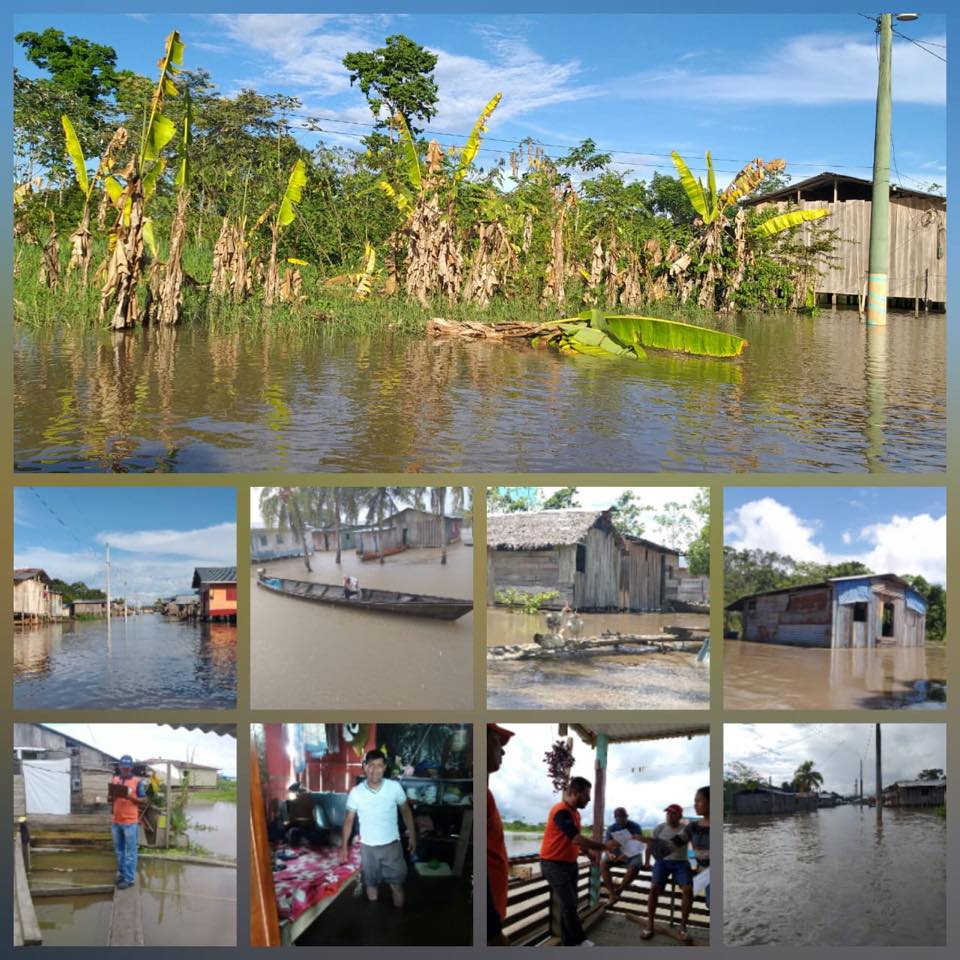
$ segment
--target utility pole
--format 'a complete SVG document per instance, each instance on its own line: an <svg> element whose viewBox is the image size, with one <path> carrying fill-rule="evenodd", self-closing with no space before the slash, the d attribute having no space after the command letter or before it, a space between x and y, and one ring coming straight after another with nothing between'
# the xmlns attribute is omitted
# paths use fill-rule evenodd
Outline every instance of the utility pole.
<svg viewBox="0 0 960 960"><path fill-rule="evenodd" d="M881 730L880 725L878 722L875 726L876 769L876 809L877 825L880 826L882 822L882 782L881 759Z"/></svg>
<svg viewBox="0 0 960 960"><path fill-rule="evenodd" d="M123 609L124 623L126 623L128 614L127 596L128 590L128 586L126 580L124 583L124 607Z"/></svg>
<svg viewBox="0 0 960 960"><path fill-rule="evenodd" d="M862 806L863 800L863 760L861 756L860 763L859 790L859 801Z"/></svg>
<svg viewBox="0 0 960 960"><path fill-rule="evenodd" d="M889 264L889 210L891 131L891 88L892 14L882 14L879 19L879 69L876 106L875 134L867 294L867 326L886 326Z"/></svg>
<svg viewBox="0 0 960 960"><path fill-rule="evenodd" d="M105 544L106 556L106 571L105 575L106 597L107 627L108 637L109 637L111 622L111 602L110 579L110 568L109 543Z"/></svg>

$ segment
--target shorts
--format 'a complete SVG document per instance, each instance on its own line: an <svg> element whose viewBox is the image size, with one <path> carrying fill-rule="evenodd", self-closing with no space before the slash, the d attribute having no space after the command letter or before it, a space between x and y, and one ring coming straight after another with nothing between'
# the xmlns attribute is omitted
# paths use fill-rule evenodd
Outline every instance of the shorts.
<svg viewBox="0 0 960 960"><path fill-rule="evenodd" d="M683 887L692 883L692 871L688 860L684 858L683 860L675 859L659 859L654 862L652 873L652 885L663 888L667 880L672 877L676 885Z"/></svg>
<svg viewBox="0 0 960 960"><path fill-rule="evenodd" d="M362 879L365 886L374 888L384 882L394 885L400 885L405 882L407 875L407 866L401 842L397 840L389 844L373 846L360 843Z"/></svg>
<svg viewBox="0 0 960 960"><path fill-rule="evenodd" d="M624 861L619 861L619 865L630 867L635 867L637 870L642 869L645 857L644 853L640 853L628 858ZM604 861L612 864L616 859L616 855L606 852L601 856Z"/></svg>

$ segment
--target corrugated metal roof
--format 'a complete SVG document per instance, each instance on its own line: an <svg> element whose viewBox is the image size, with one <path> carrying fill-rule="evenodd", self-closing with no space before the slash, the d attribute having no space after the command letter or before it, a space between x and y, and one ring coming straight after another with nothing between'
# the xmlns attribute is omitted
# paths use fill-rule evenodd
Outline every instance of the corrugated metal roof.
<svg viewBox="0 0 960 960"><path fill-rule="evenodd" d="M709 723L705 722L689 723L671 722L661 723L607 723L595 724L585 723L569 724L585 743L594 747L600 734L606 735L610 743L617 743L656 740L709 734Z"/></svg>
<svg viewBox="0 0 960 960"><path fill-rule="evenodd" d="M174 729L200 730L205 733L213 732L219 736L228 735L236 739L236 723L189 723L167 722L161 722L156 725L168 726Z"/></svg>
<svg viewBox="0 0 960 960"><path fill-rule="evenodd" d="M232 583L237 581L237 569L234 565L233 567L201 567L195 568L193 580L191 586L195 589L206 583Z"/></svg>
<svg viewBox="0 0 960 960"><path fill-rule="evenodd" d="M42 581L48 584L51 583L51 579L42 568L18 568L14 570L14 583L22 582L39 576Z"/></svg>
<svg viewBox="0 0 960 960"><path fill-rule="evenodd" d="M908 589L913 589L906 580L895 574L889 573L885 574L864 574L832 578L826 580L777 588L752 594L744 595L724 608L729 611L736 611L742 609L743 603L747 600L764 596L769 596L799 590L819 588L835 583L856 580L893 580Z"/></svg>
<svg viewBox="0 0 960 960"><path fill-rule="evenodd" d="M745 206L753 206L764 203L793 198L798 191L809 190L828 184L832 184L835 179L838 184L850 184L872 189L872 180L826 171L801 181L794 182L787 186L777 190L744 199L741 204ZM938 200L946 204L946 199L940 195L890 184L891 197L898 196Z"/></svg>

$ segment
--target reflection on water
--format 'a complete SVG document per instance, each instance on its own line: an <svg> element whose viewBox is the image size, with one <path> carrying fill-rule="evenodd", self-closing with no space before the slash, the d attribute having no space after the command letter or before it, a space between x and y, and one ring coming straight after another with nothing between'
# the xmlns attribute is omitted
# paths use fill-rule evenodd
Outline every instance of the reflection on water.
<svg viewBox="0 0 960 960"><path fill-rule="evenodd" d="M688 652L571 656L553 660L487 661L487 702L491 709L656 709L707 708L709 704L709 666L695 663L701 641L690 641ZM650 614L584 614L584 636L598 635L605 630L645 634L659 633L664 625L708 628L709 617L699 614L654 613ZM501 609L487 609L487 646L510 643L531 643L533 632L544 632L543 614L510 613Z"/></svg>
<svg viewBox="0 0 960 960"><path fill-rule="evenodd" d="M228 867L214 867L168 861L140 859L137 865L145 946L233 946L236 942L236 869ZM112 894L92 896L39 897L34 902L45 946L104 946L107 942L112 905ZM32 853L31 885L46 887L65 884L84 885L112 884L116 868L114 857L109 851L85 849L63 853ZM208 847L214 834L205 833ZM235 843L235 830L229 841Z"/></svg>
<svg viewBox="0 0 960 960"><path fill-rule="evenodd" d="M913 647L888 647L840 649L806 648L741 641L724 641L724 706L729 709L819 709L892 708L945 709L946 646L935 644Z"/></svg>
<svg viewBox="0 0 960 960"><path fill-rule="evenodd" d="M14 634L14 702L17 709L56 708L88 708L111 709L233 707L236 699L236 627L228 623L193 624L165 619L151 613L127 618L113 618L109 637L105 620L60 622L17 629Z"/></svg>
<svg viewBox="0 0 960 960"><path fill-rule="evenodd" d="M310 337L263 332L254 335L195 327L120 334L15 330L15 455L19 470L146 470L223 471L276 469L349 471L488 470L610 470L840 471L945 470L945 317L893 314L880 335L847 312L811 319L779 314L730 322L751 344L744 357L730 363L652 353L642 362L579 357L485 343L437 343L405 339L386 333L356 337L329 332ZM616 411L616 415L587 415L587 411Z"/></svg>
<svg viewBox="0 0 960 960"><path fill-rule="evenodd" d="M237 804L232 801L205 799L202 793L191 795L188 806L188 822L187 838L190 842L205 848L215 855L236 858L236 838Z"/></svg>
<svg viewBox="0 0 960 960"><path fill-rule="evenodd" d="M723 826L724 942L728 945L782 944L787 945L944 945L946 933L946 820L932 813L885 809L883 827L878 831L874 811L866 807L843 806L774 817L727 817Z"/></svg>
<svg viewBox="0 0 960 960"><path fill-rule="evenodd" d="M343 551L339 568L332 551L311 556L312 573L308 573L301 558L253 565L251 585L251 692L253 709L314 709L334 707L365 709L463 709L472 704L473 613L452 622L350 609L285 597L256 586L256 566L264 566L273 576L338 584L346 574L356 575L362 587L422 592L453 598L470 598L473 594L473 551L463 544L450 546L447 565L441 565L439 549L412 549L379 562L361 562L354 551Z"/></svg>

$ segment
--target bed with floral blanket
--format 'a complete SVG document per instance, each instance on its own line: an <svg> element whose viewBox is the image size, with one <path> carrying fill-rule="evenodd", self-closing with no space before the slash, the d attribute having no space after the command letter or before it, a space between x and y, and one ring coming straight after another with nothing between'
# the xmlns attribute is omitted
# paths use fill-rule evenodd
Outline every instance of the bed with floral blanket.
<svg viewBox="0 0 960 960"><path fill-rule="evenodd" d="M283 945L291 945L329 905L344 891L350 889L359 876L360 866L360 844L350 846L350 857L347 863L340 864L339 847L304 847L292 848L282 844L274 848L276 867L273 874ZM282 858L293 854L292 860Z"/></svg>

